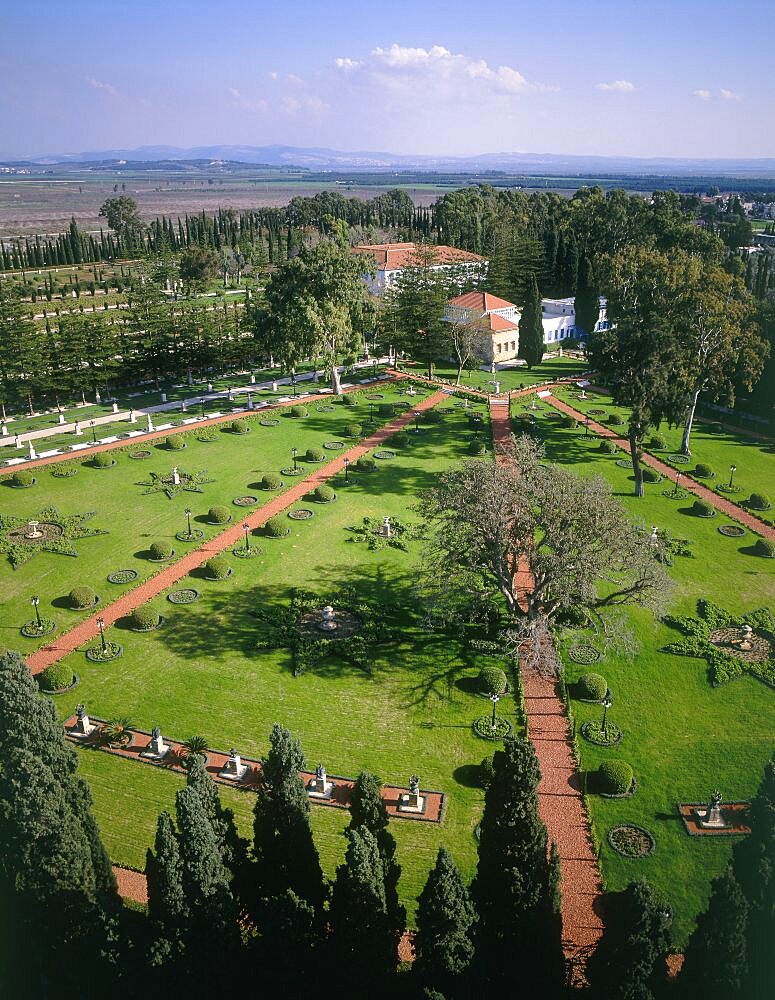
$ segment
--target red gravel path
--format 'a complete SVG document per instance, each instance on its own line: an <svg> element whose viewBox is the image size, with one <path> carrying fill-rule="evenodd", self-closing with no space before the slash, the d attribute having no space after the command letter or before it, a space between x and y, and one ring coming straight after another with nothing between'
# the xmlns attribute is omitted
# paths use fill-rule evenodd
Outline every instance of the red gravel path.
<svg viewBox="0 0 775 1000"><path fill-rule="evenodd" d="M243 523L248 523L252 531L264 525L269 518L286 510L312 490L343 469L345 456L353 461L382 444L395 432L414 421L413 411L423 411L431 408L447 397L443 392L436 392L413 405L413 409L406 412L333 460L298 481L290 488L259 509L245 515L214 538L193 549L149 579L108 605L104 607L26 658L30 670L36 674L88 643L93 643L97 634L96 618L102 617L106 628L173 585L199 567L211 557L227 549L237 547L244 538Z"/></svg>
<svg viewBox="0 0 775 1000"><path fill-rule="evenodd" d="M589 821L580 788L570 741L565 707L557 694L553 680L522 669L522 680L529 736L535 747L541 771L538 793L540 815L547 827L550 839L557 843L561 864L563 946L573 984L584 985L586 958L602 934L602 921L597 912L597 905L602 889L598 865L591 839ZM509 461L505 449L511 437L509 407L495 403L490 410L497 461ZM523 576L522 587L530 587L530 573L524 566L517 574Z"/></svg>

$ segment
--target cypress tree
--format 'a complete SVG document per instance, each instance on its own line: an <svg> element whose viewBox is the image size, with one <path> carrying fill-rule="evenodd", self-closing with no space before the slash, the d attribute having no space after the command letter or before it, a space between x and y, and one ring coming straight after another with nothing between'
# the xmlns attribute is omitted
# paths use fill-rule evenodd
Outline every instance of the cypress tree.
<svg viewBox="0 0 775 1000"><path fill-rule="evenodd" d="M152 965L162 965L181 957L184 950L184 930L189 911L183 886L183 867L178 839L170 814L165 811L159 815L153 851L148 849L146 861L146 872L148 891L148 913L154 936L151 947L150 961Z"/></svg>
<svg viewBox="0 0 775 1000"><path fill-rule="evenodd" d="M396 932L398 939L405 929L406 915L405 909L398 901L398 884L402 870L395 857L396 843L388 828L389 818L378 780L369 772L361 772L353 786L350 809L352 817L348 829L367 828L376 839L384 870L386 903L392 926Z"/></svg>
<svg viewBox="0 0 775 1000"><path fill-rule="evenodd" d="M187 786L194 789L198 794L217 839L222 860L232 877L241 871L246 862L247 850L247 841L238 835L233 810L223 807L217 786L207 771L203 758L198 755L192 755L187 774Z"/></svg>
<svg viewBox="0 0 775 1000"><path fill-rule="evenodd" d="M667 975L667 954L670 947L669 916L664 904L645 880L632 883L622 892L610 893L606 899L605 924L604 932L587 966L587 976L594 996L603 1000L649 1000L661 994Z"/></svg>
<svg viewBox="0 0 775 1000"><path fill-rule="evenodd" d="M544 349L544 337L542 321L542 304L535 276L531 276L521 310L519 325L519 340L518 357L525 361L529 369L538 364L542 361Z"/></svg>
<svg viewBox="0 0 775 1000"><path fill-rule="evenodd" d="M416 958L413 970L421 981L444 989L453 988L470 966L474 954L473 933L477 917L472 900L450 853L443 847L439 847L436 862L418 899L417 928L414 942Z"/></svg>
<svg viewBox="0 0 775 1000"><path fill-rule="evenodd" d="M574 295L577 287L577 279L579 264L579 255L575 238L572 234L565 238L564 244L562 262L561 282L563 294L568 295Z"/></svg>
<svg viewBox="0 0 775 1000"><path fill-rule="evenodd" d="M271 985L294 997L311 996L320 991L315 989L316 981L322 963L326 961L322 950L328 946L323 937L320 916L312 906L289 889L267 900L263 908L260 926L260 936L254 939L253 946L254 957L262 969L262 980L269 975Z"/></svg>
<svg viewBox="0 0 775 1000"><path fill-rule="evenodd" d="M505 983L515 965L525 972L527 986L540 995L554 991L558 969L548 968L544 956L536 956L535 941L547 941L556 930L556 921L550 920L552 889L547 851L547 831L539 816L536 788L541 775L533 744L526 738L506 739L502 750L494 754L494 774L485 796L485 806L480 831L478 870L471 890L479 913L478 958L481 973L490 977L495 984Z"/></svg>
<svg viewBox="0 0 775 1000"><path fill-rule="evenodd" d="M332 941L341 970L352 984L365 984L379 982L396 969L397 952L387 910L383 867L376 839L366 827L345 830L348 841L345 863L338 868L333 890L329 916L332 929Z"/></svg>
<svg viewBox="0 0 775 1000"><path fill-rule="evenodd" d="M254 851L258 896L264 898L282 894L289 888L319 911L326 895L317 849L312 838L309 799L299 772L305 764L299 741L293 738L288 730L275 723L270 738L270 752L262 763L262 774L254 810Z"/></svg>
<svg viewBox="0 0 775 1000"><path fill-rule="evenodd" d="M680 995L688 1000L701 1000L713 993L729 998L742 996L744 982L748 972L748 959L746 943L746 935L749 907L731 868L713 881L707 910L698 917L696 928L688 942L684 963L678 982Z"/></svg>
<svg viewBox="0 0 775 1000"><path fill-rule="evenodd" d="M594 332L599 316L599 293L592 265L586 254L581 260L578 273L578 281L574 303L575 313L576 330L588 335Z"/></svg>

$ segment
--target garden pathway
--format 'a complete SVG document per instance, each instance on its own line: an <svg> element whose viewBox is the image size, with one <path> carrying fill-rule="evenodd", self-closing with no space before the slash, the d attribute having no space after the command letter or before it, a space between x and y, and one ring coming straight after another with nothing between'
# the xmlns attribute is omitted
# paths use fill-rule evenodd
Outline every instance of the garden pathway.
<svg viewBox="0 0 775 1000"><path fill-rule="evenodd" d="M257 510L245 514L218 535L192 550L110 604L100 608L77 625L25 658L32 673L36 674L88 643L93 642L97 634L96 619L102 617L106 628L173 585L198 568L211 557L240 545L244 538L243 523L249 524L251 532L262 526L273 516L283 512L344 468L344 457L354 462L369 451L383 444L391 435L414 421L414 411L426 411L448 397L443 392L436 392L413 404L413 408L407 411L309 475L305 476L288 489Z"/></svg>
<svg viewBox="0 0 775 1000"><path fill-rule="evenodd" d="M528 734L535 747L541 771L538 793L540 815L547 827L550 839L557 843L561 864L561 895L563 947L569 967L570 981L577 986L584 985L586 960L601 935L603 924L596 907L602 892L599 868L590 833L590 826L577 775L577 767L570 740L566 709L557 693L555 680L522 668L522 679ZM507 446L511 436L509 406L494 404L490 410L496 458L501 463L509 462ZM529 570L524 565L518 572L518 588L525 590L532 584ZM523 390L516 395L524 395L533 390Z"/></svg>

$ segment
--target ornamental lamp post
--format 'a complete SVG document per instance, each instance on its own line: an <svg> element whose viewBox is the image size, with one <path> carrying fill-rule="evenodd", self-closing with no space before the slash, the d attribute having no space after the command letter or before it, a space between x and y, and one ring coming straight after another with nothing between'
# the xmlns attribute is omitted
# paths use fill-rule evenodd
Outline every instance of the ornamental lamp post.
<svg viewBox="0 0 775 1000"><path fill-rule="evenodd" d="M291 452L293 460L293 469L295 473L297 470L297 458L298 450L296 447L292 447Z"/></svg>
<svg viewBox="0 0 775 1000"><path fill-rule="evenodd" d="M296 374L294 369L291 374L291 380L293 393L294 399L297 395L296 386Z"/></svg>
<svg viewBox="0 0 775 1000"><path fill-rule="evenodd" d="M601 735L603 740L607 741L607 711L612 706L613 700L612 693L610 689L607 689L602 702L603 706L603 715L601 725Z"/></svg>
<svg viewBox="0 0 775 1000"><path fill-rule="evenodd" d="M188 537L191 538L192 534L191 520L192 512L190 508L186 508L184 511L187 521L187 525Z"/></svg>
<svg viewBox="0 0 775 1000"><path fill-rule="evenodd" d="M204 420L205 414L205 399L201 397L200 401L201 411L201 415Z"/></svg>
<svg viewBox="0 0 775 1000"><path fill-rule="evenodd" d="M344 457L343 461L344 465L345 479L345 483L349 482L348 476L348 472L350 461L349 457Z"/></svg>
<svg viewBox="0 0 775 1000"><path fill-rule="evenodd" d="M34 608L36 617L36 623L38 631L42 631L43 627L42 622L39 611L39 606L40 598L37 596L33 596L31 599L31 603Z"/></svg>
<svg viewBox="0 0 775 1000"><path fill-rule="evenodd" d="M493 693L488 697L492 703L492 708L491 727L493 732L495 732L496 726L496 706L500 699L499 695Z"/></svg>
<svg viewBox="0 0 775 1000"><path fill-rule="evenodd" d="M93 444L97 442L96 436L95 425L95 420L90 420L90 425L92 436Z"/></svg>
<svg viewBox="0 0 775 1000"><path fill-rule="evenodd" d="M245 522L242 526L245 534L245 550L248 554L251 551L250 546L249 535L250 527L249 523Z"/></svg>
<svg viewBox="0 0 775 1000"><path fill-rule="evenodd" d="M415 428L415 432L419 434L419 423L420 415L419 411L414 411Z"/></svg>
<svg viewBox="0 0 775 1000"><path fill-rule="evenodd" d="M733 483L733 478L737 468L734 464L730 466L730 476L728 485L728 489L731 490Z"/></svg>
<svg viewBox="0 0 775 1000"><path fill-rule="evenodd" d="M100 635L102 652L105 653L107 652L107 646L104 634L105 620L101 617L96 618L96 624Z"/></svg>

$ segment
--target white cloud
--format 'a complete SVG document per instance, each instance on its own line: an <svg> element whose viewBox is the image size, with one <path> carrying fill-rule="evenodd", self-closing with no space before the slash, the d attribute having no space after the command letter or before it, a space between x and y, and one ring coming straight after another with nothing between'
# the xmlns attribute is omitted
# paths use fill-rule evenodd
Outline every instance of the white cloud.
<svg viewBox="0 0 775 1000"><path fill-rule="evenodd" d="M620 79L610 82L603 82L595 85L595 89L608 92L629 93L636 91L636 87L631 81Z"/></svg>
<svg viewBox="0 0 775 1000"><path fill-rule="evenodd" d="M357 69L363 65L362 61L358 60L354 60L348 57L340 57L335 59L335 66L339 69L346 71Z"/></svg>
<svg viewBox="0 0 775 1000"><path fill-rule="evenodd" d="M85 82L94 89L106 92L115 97L119 97L119 92L112 84L98 80L94 78L88 77Z"/></svg>
<svg viewBox="0 0 775 1000"><path fill-rule="evenodd" d="M729 100L738 101L742 100L742 95L727 89L722 88L719 92L720 97L725 100Z"/></svg>
<svg viewBox="0 0 775 1000"><path fill-rule="evenodd" d="M233 100L233 106L239 109L255 113L261 113L268 110L268 104L266 100L262 99L252 99L248 98L235 88L229 88L229 93Z"/></svg>
<svg viewBox="0 0 775 1000"><path fill-rule="evenodd" d="M704 101L710 100L711 96L711 91L704 89L700 89L693 91L693 96Z"/></svg>

